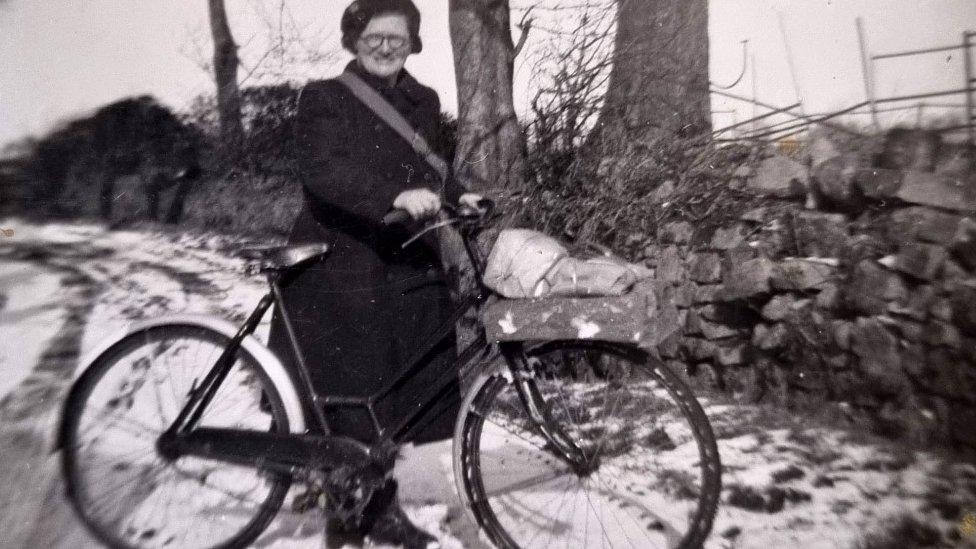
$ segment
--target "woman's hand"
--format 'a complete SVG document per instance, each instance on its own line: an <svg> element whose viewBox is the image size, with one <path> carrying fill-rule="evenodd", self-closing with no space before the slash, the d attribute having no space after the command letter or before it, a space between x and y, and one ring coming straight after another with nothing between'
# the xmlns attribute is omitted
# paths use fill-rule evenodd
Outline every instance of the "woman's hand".
<svg viewBox="0 0 976 549"><path fill-rule="evenodd" d="M467 206L471 208L476 210L480 210L478 203L485 198L481 195L476 193L465 193L460 196L458 200L458 204L462 206Z"/></svg>
<svg viewBox="0 0 976 549"><path fill-rule="evenodd" d="M393 207L405 210L409 213L414 220L417 220L434 215L439 211L441 205L439 196L431 190L424 188L417 188L404 191L399 194L393 201Z"/></svg>

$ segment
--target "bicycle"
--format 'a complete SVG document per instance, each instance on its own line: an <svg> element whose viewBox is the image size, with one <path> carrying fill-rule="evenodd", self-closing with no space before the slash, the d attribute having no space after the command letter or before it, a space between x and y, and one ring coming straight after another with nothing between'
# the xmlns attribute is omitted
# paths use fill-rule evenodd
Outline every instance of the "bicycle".
<svg viewBox="0 0 976 549"><path fill-rule="evenodd" d="M293 481L306 485L292 506L323 507L337 518L355 524L406 436L446 405L440 393L458 380L458 372L481 368L463 396L453 439L454 480L466 512L493 544L505 548L546 546L559 542L574 547L700 547L710 531L720 492L721 463L709 421L690 389L649 351L628 343L574 338L546 341L488 341L482 325L477 338L458 353L458 362L431 387L426 405L385 430L377 423L374 407L469 310L480 310L495 298L481 280L485 269L474 240L490 219L489 209L458 208L443 224L456 225L476 276L475 290L461 297L455 314L417 351L416 360L377 394L361 399L316 394L279 289L280 278L328 255L328 244L252 249L244 254L257 262L251 272L263 274L270 288L240 327L209 317L171 316L140 323L98 352L74 383L65 402L57 438L69 500L84 524L102 542L113 547L242 547L257 539L278 512ZM278 306L297 359L297 372L291 372L252 335L271 304ZM332 406L365 408L379 437L375 444L366 444L330 433L323 409Z"/></svg>

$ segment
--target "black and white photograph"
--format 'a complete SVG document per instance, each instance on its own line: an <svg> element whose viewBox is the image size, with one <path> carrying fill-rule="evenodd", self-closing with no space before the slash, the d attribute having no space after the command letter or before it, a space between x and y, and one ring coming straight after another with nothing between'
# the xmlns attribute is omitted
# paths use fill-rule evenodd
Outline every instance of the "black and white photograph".
<svg viewBox="0 0 976 549"><path fill-rule="evenodd" d="M523 549L853 549L976 548L976 0L0 0L0 548Z"/></svg>

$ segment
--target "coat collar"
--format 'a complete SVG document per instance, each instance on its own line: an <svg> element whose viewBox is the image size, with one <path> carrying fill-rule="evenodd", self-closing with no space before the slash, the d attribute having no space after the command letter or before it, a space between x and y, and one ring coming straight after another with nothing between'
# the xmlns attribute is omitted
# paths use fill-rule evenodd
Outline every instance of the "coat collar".
<svg viewBox="0 0 976 549"><path fill-rule="evenodd" d="M345 70L354 73L374 89L380 92L389 92L398 91L406 98L415 104L419 103L422 99L423 95L422 91L423 87L406 69L402 69L397 78L396 83L391 86L387 80L376 76L370 73L361 67L355 58L346 65Z"/></svg>

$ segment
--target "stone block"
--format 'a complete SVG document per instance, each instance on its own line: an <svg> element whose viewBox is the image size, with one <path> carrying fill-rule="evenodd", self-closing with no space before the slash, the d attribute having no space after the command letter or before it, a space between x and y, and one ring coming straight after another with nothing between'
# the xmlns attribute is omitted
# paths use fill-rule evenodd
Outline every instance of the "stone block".
<svg viewBox="0 0 976 549"><path fill-rule="evenodd" d="M950 297L950 304L952 312L952 322L956 326L965 334L971 336L976 336L976 288L965 284L956 284Z"/></svg>
<svg viewBox="0 0 976 549"><path fill-rule="evenodd" d="M850 366L850 355L847 353L839 353L823 357L824 361L830 370L837 371L847 370Z"/></svg>
<svg viewBox="0 0 976 549"><path fill-rule="evenodd" d="M691 253L689 259L689 275L692 281L703 283L713 283L721 281L721 264L719 255L715 253Z"/></svg>
<svg viewBox="0 0 976 549"><path fill-rule="evenodd" d="M920 285L909 292L907 302L899 303L896 302L888 304L888 311L893 314L908 317L918 321L924 321L928 316L929 311L936 298L936 293L935 288L931 285Z"/></svg>
<svg viewBox="0 0 976 549"><path fill-rule="evenodd" d="M892 215L890 228L888 232L890 238L895 241L900 242L912 239L935 244L946 245L951 243L957 231L961 216L944 212L921 206L913 206L897 210Z"/></svg>
<svg viewBox="0 0 976 549"><path fill-rule="evenodd" d="M854 176L855 185L865 197L879 199L886 199L894 196L902 186L904 175L901 170L893 170L877 168L863 168L858 170Z"/></svg>
<svg viewBox="0 0 976 549"><path fill-rule="evenodd" d="M803 159L808 164L815 167L841 156L841 152L831 139L822 133L814 131L805 149Z"/></svg>
<svg viewBox="0 0 976 549"><path fill-rule="evenodd" d="M680 331L671 334L664 338L657 347L657 349L660 355L665 358L674 358L678 356L682 336Z"/></svg>
<svg viewBox="0 0 976 549"><path fill-rule="evenodd" d="M894 249L890 241L885 241L874 235L866 234L863 233L852 236L849 242L849 247L842 252L841 257L844 263L855 265L864 260L869 259L873 260L887 253L891 253Z"/></svg>
<svg viewBox="0 0 976 549"><path fill-rule="evenodd" d="M959 282L973 279L971 273L957 262L951 259L947 259L943 265L942 278L942 283L951 282Z"/></svg>
<svg viewBox="0 0 976 549"><path fill-rule="evenodd" d="M737 330L723 324L712 322L707 320L699 319L701 330L706 339L711 340L725 339L740 334Z"/></svg>
<svg viewBox="0 0 976 549"><path fill-rule="evenodd" d="M836 205L850 205L855 199L857 194L854 181L858 170L856 155L844 155L832 158L815 165L811 170L811 178L820 194Z"/></svg>
<svg viewBox="0 0 976 549"><path fill-rule="evenodd" d="M710 242L710 248L717 250L730 250L744 245L747 237L751 232L743 223L737 223L730 227L719 227L715 232Z"/></svg>
<svg viewBox="0 0 976 549"><path fill-rule="evenodd" d="M656 274L657 279L672 284L677 284L683 280L685 273L684 263L677 247L672 245L663 249L658 259Z"/></svg>
<svg viewBox="0 0 976 549"><path fill-rule="evenodd" d="M700 315L696 309L689 309L686 313L686 321L684 324L684 332L685 336L702 335L702 321Z"/></svg>
<svg viewBox="0 0 976 549"><path fill-rule="evenodd" d="M707 305L703 306L695 307L696 312L698 313L701 318L712 321L719 321L720 316L718 310L718 308L714 305Z"/></svg>
<svg viewBox="0 0 976 549"><path fill-rule="evenodd" d="M764 350L773 350L783 348L786 346L789 340L789 331L786 325L782 323L777 323L773 325L757 324L753 333L752 344L759 349Z"/></svg>
<svg viewBox="0 0 976 549"><path fill-rule="evenodd" d="M717 348L716 344L710 341L701 338L691 337L685 337L682 342L682 346L690 359L696 362L711 360Z"/></svg>
<svg viewBox="0 0 976 549"><path fill-rule="evenodd" d="M880 259L879 263L889 268L922 280L931 281L939 274L942 267L948 256L946 249L940 246L913 242L902 245L896 254Z"/></svg>
<svg viewBox="0 0 976 549"><path fill-rule="evenodd" d="M899 351L898 340L882 322L875 318L862 318L857 319L851 334L851 350L859 359L859 365L862 371L874 381L882 384L878 388L887 393L895 391L903 385L904 381L903 375L900 370L901 360Z"/></svg>
<svg viewBox="0 0 976 549"><path fill-rule="evenodd" d="M851 349L851 336L854 327L854 323L846 320L835 320L831 322L832 328L833 341L839 349L847 351Z"/></svg>
<svg viewBox="0 0 976 549"><path fill-rule="evenodd" d="M976 222L971 218L963 218L958 225L950 246L950 249L954 257L964 266L971 270L976 271Z"/></svg>
<svg viewBox="0 0 976 549"><path fill-rule="evenodd" d="M916 171L907 171L901 186L895 194L897 198L909 203L967 213L976 211L976 178L926 172Z"/></svg>
<svg viewBox="0 0 976 549"><path fill-rule="evenodd" d="M725 250L722 254L722 274L723 278L731 271L731 267L750 260L762 257L769 257L752 247L740 247L735 249Z"/></svg>
<svg viewBox="0 0 976 549"><path fill-rule="evenodd" d="M726 367L740 365L745 363L745 357L747 344L743 342L732 344L719 344L716 348L713 359L721 365Z"/></svg>
<svg viewBox="0 0 976 549"><path fill-rule="evenodd" d="M818 308L829 310L835 309L840 305L841 291L838 285L834 283L829 282L824 284L815 299L815 303Z"/></svg>
<svg viewBox="0 0 976 549"><path fill-rule="evenodd" d="M927 326L919 322L900 318L895 320L893 325L904 339L910 342L916 343L921 342L926 338Z"/></svg>
<svg viewBox="0 0 976 549"><path fill-rule="evenodd" d="M664 225L658 230L658 240L665 244L686 244L691 240L694 230L691 224L685 221L679 221L677 222L671 222Z"/></svg>
<svg viewBox="0 0 976 549"><path fill-rule="evenodd" d="M931 304L929 310L929 314L934 318L944 322L947 322L951 320L953 315L952 305L949 299L944 297L937 297Z"/></svg>
<svg viewBox="0 0 976 549"><path fill-rule="evenodd" d="M713 303L717 301L716 296L718 294L722 291L723 286L720 284L712 284L710 285L693 285L693 296L692 298L693 304L698 304Z"/></svg>
<svg viewBox="0 0 976 549"><path fill-rule="evenodd" d="M887 313L888 301L907 300L907 291L903 283L898 275L880 266L874 261L866 259L857 264L844 291L844 301L847 306L857 312L870 315Z"/></svg>
<svg viewBox="0 0 976 549"><path fill-rule="evenodd" d="M722 301L728 301L753 297L770 291L770 280L776 268L775 263L767 258L759 258L736 265L732 265L729 273L724 276L723 289L716 298Z"/></svg>
<svg viewBox="0 0 976 549"><path fill-rule="evenodd" d="M800 299L791 294L777 294L763 307L761 313L764 318L771 321L778 321L785 320L792 317L800 310L808 306L812 301L808 299Z"/></svg>
<svg viewBox="0 0 976 549"><path fill-rule="evenodd" d="M675 306L684 308L691 307L693 300L694 286L692 282L686 280L674 287L674 302Z"/></svg>
<svg viewBox="0 0 976 549"><path fill-rule="evenodd" d="M924 332L925 343L932 346L940 346L955 349L960 349L962 345L962 339L959 331L954 325L936 321L926 324Z"/></svg>
<svg viewBox="0 0 976 549"><path fill-rule="evenodd" d="M794 217L793 222L797 248L800 255L818 257L839 257L850 245L850 236L848 230L847 218L841 214L832 214L820 212L801 212Z"/></svg>
<svg viewBox="0 0 976 549"><path fill-rule="evenodd" d="M777 289L784 290L803 290L818 289L835 278L836 267L822 263L798 259L789 259L780 262L771 279L772 286Z"/></svg>
<svg viewBox="0 0 976 549"><path fill-rule="evenodd" d="M804 196L809 177L806 168L803 164L782 156L774 156L765 159L756 167L754 172L747 181L746 189L763 196L770 196L782 198L791 198Z"/></svg>

